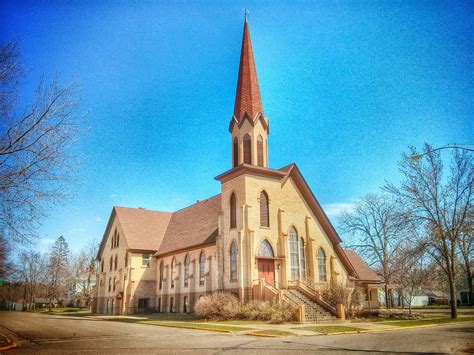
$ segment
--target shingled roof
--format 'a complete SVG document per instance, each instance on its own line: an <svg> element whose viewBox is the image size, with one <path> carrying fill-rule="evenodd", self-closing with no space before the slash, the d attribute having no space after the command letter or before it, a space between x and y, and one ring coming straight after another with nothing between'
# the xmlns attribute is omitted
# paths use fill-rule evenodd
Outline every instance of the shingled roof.
<svg viewBox="0 0 474 355"><path fill-rule="evenodd" d="M127 244L130 249L141 250L157 250L162 241L172 215L173 213L148 210L140 208L131 208L114 206L114 209L118 220L123 230Z"/></svg>
<svg viewBox="0 0 474 355"><path fill-rule="evenodd" d="M114 206L97 256L100 257L106 241L105 236L109 235L112 222L116 219L122 228L128 249L158 252L156 256L202 245L215 244L218 230L218 219L220 212L220 194L207 199L175 212L165 212L148 210L141 208L133 208Z"/></svg>
<svg viewBox="0 0 474 355"><path fill-rule="evenodd" d="M263 114L263 109L258 82L256 69L248 25L247 21L245 21L244 26L240 62L236 95L234 109L234 117L240 122L246 113L253 120L258 113Z"/></svg>
<svg viewBox="0 0 474 355"><path fill-rule="evenodd" d="M218 223L221 205L221 195L219 194L206 200L200 201L195 204L173 213L170 222L158 251L155 255L158 256L177 251L201 245L214 244L218 233Z"/></svg>
<svg viewBox="0 0 474 355"><path fill-rule="evenodd" d="M376 274L374 270L362 259L362 257L352 250L344 249L344 251L357 274L359 281L381 282L382 281L380 276Z"/></svg>

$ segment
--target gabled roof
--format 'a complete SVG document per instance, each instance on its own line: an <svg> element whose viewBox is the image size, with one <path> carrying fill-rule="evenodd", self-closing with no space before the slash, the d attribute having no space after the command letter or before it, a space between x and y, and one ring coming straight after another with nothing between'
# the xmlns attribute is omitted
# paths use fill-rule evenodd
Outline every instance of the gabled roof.
<svg viewBox="0 0 474 355"><path fill-rule="evenodd" d="M214 244L218 233L218 223L221 206L220 193L206 200L200 201L195 204L173 213L170 223L160 247L155 255L158 256L202 245Z"/></svg>
<svg viewBox="0 0 474 355"><path fill-rule="evenodd" d="M381 282L382 281L380 276L376 274L376 273L362 258L362 257L352 250L344 249L344 251L353 267L357 275L357 278L361 281Z"/></svg>
<svg viewBox="0 0 474 355"><path fill-rule="evenodd" d="M144 250L157 250L162 241L173 213L148 210L139 208L114 207L117 215L117 218L123 230L129 249Z"/></svg>
<svg viewBox="0 0 474 355"><path fill-rule="evenodd" d="M97 257L99 260L114 220L118 220L123 232L129 250L139 250L155 252L160 251L156 255L168 253L201 245L214 244L217 236L218 224L218 219L220 211L220 194L174 212L165 212L155 211L138 208L114 207L111 214Z"/></svg>
<svg viewBox="0 0 474 355"><path fill-rule="evenodd" d="M244 26L243 36L237 87L234 108L234 117L239 123L247 114L253 121L259 113L263 116L263 108L258 84L257 75L248 25L247 21L245 21Z"/></svg>
<svg viewBox="0 0 474 355"><path fill-rule="evenodd" d="M138 208L133 208L114 206L111 213L100 247L97 254L97 259L99 259L103 250L114 221L117 220L124 232L123 238L125 238L128 248L134 250L156 251L161 243L170 220L172 213L149 210Z"/></svg>
<svg viewBox="0 0 474 355"><path fill-rule="evenodd" d="M322 228L332 243L336 254L339 258L347 272L351 276L356 277L356 274L349 260L340 245L341 240L318 201L312 192L297 166L293 163L277 170L273 169L245 164L240 165L219 175L214 179L224 182L242 174L249 174L270 177L276 179L281 180L283 185L291 177L311 210L317 219Z"/></svg>

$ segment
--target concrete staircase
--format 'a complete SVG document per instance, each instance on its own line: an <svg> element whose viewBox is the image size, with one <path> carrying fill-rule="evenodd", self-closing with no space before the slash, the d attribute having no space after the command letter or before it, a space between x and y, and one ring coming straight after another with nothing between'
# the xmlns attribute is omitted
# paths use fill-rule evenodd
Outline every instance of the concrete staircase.
<svg viewBox="0 0 474 355"><path fill-rule="evenodd" d="M332 322L338 319L322 306L315 302L304 294L296 289L288 289L284 291L284 296L292 303L296 305L304 304L306 322Z"/></svg>

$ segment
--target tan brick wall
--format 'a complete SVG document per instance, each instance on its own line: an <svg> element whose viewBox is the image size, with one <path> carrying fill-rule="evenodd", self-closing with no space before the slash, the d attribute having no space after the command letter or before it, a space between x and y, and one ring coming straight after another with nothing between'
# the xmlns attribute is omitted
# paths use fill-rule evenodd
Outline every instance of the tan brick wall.
<svg viewBox="0 0 474 355"><path fill-rule="evenodd" d="M254 280L258 279L257 256L258 249L262 241L266 239L272 246L274 255L280 259L275 260L275 278L278 286L284 287L291 276L289 236L289 230L293 225L298 233L298 238L303 238L305 245L305 259L307 280L319 287L326 287L331 280L339 282L344 281L347 277L345 270L335 254L332 243L323 230L291 178L282 183L281 179L244 174L223 183L221 197L223 214L220 234L221 242L219 251L222 255L223 265L223 288L227 290L240 289L239 294L242 299L248 297L243 290L250 289ZM259 196L264 189L269 198L269 205L270 227L260 227ZM233 240L237 241L239 247L238 268L238 282L230 282L230 246ZM316 258L319 248L323 248L326 254L327 282L319 282L319 278ZM237 215L237 228L230 230L230 197L233 191L236 195L238 204Z"/></svg>
<svg viewBox="0 0 474 355"><path fill-rule="evenodd" d="M128 251L128 246L127 246L123 231L117 220L112 223L109 234L106 238L105 245L101 255L97 278L96 296L97 298L97 307L96 312L101 313L107 313L107 305L106 300L109 300L109 313L113 312L110 309L112 300L115 300L118 295L123 292L127 282L128 281L124 279L128 272L127 268L125 266L125 255ZM115 232L116 230L119 236L119 245L112 248L112 238ZM116 306L118 302L114 301L114 312L120 313L120 307ZM109 292L109 280L111 280L111 288ZM112 257L112 268L110 268L110 261ZM115 267L115 258L117 258L117 267ZM115 290L114 287L114 277L115 279ZM102 263L104 264L102 273Z"/></svg>
<svg viewBox="0 0 474 355"><path fill-rule="evenodd" d="M194 310L194 305L199 296L214 291L218 290L218 268L216 248L215 245L179 253L163 257L156 260L156 286L155 290L156 298L156 306L161 298L161 312L170 312L170 302L173 296L174 312L183 312L184 298L186 295L188 304L187 308L189 312ZM202 251L206 258L204 284L200 285L200 278L199 261ZM184 262L187 254L190 260L188 285L185 287L184 272ZM171 264L174 258L176 261L174 273L174 287L171 287ZM163 271L164 275L163 282L161 289L159 284L160 276L160 264L163 263Z"/></svg>

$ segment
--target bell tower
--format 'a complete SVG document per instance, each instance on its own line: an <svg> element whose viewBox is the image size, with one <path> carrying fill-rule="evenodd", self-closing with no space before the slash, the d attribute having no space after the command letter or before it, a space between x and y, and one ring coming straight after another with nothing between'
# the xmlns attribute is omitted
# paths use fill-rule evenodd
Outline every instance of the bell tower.
<svg viewBox="0 0 474 355"><path fill-rule="evenodd" d="M267 146L269 130L268 119L264 117L256 70L247 18L245 18L244 27L236 94L234 108L234 112L230 122L229 129L231 135L232 157L232 166L236 167L243 164L268 167L268 159Z"/></svg>

